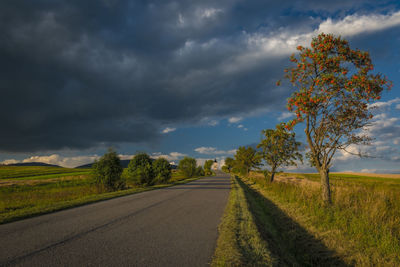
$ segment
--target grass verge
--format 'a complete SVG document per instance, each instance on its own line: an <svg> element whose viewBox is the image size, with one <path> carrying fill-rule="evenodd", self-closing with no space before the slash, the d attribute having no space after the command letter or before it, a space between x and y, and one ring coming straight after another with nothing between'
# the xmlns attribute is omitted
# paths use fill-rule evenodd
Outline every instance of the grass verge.
<svg viewBox="0 0 400 267"><path fill-rule="evenodd" d="M391 179L386 180L377 178L365 177L332 177L332 187L333 205L327 206L320 200L320 189L318 183L295 183L281 182L267 183L263 177L254 175L242 180L249 190L248 195L254 195L255 202L263 203L264 208L257 211L257 204L250 204L260 230L270 232L270 229L280 229L277 238L272 238L276 245L281 239L284 244L278 251L283 251L288 248L288 255L292 254L300 265L317 265L384 266L400 266L400 196L398 192L398 186L394 185L395 181ZM316 180L313 175L306 176L302 175L303 179ZM274 227L267 221L272 219L276 222ZM308 234L309 238L303 238ZM305 251L301 251L308 247Z"/></svg>
<svg viewBox="0 0 400 267"><path fill-rule="evenodd" d="M271 266L275 260L271 256L267 243L261 237L253 217L249 209L243 189L239 184L237 178L232 178L232 183L231 190L226 208L219 229L219 235L216 249L211 266Z"/></svg>

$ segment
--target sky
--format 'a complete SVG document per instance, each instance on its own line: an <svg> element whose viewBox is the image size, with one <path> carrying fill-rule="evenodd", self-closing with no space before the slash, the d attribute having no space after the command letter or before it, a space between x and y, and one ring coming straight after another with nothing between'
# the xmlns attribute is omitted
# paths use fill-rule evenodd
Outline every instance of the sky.
<svg viewBox="0 0 400 267"><path fill-rule="evenodd" d="M284 1L225 0L215 1L121 1L117 0L89 1L44 0L30 1L5 0L0 2L0 63L0 121L0 164L38 161L70 167L88 163L105 153L112 146L124 160L139 152L146 152L155 157L164 157L176 164L184 156L196 157L199 163L216 158L221 164L226 156L232 157L237 147L259 144L262 129L274 128L277 123L289 120L292 115L286 111L286 100L295 89L288 82L276 87L276 81L283 77L283 70L290 65L289 58L298 45L309 46L312 38L322 32L339 35L348 40L351 47L370 52L375 73L384 73L394 85L391 91L385 91L376 106L373 124L369 129L369 135L375 139L371 146L351 149L364 151L371 157L360 159L342 151L336 154L332 171L400 172L400 1L350 1ZM287 170L297 171L313 171L307 163ZM305 142L301 126L295 129L299 141Z"/></svg>

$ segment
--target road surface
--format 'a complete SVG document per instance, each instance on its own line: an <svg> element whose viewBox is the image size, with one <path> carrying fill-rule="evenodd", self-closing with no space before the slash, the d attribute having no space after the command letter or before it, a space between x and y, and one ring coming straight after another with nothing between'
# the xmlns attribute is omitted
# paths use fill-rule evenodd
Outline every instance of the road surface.
<svg viewBox="0 0 400 267"><path fill-rule="evenodd" d="M216 177L203 178L187 184L140 193L45 215L11 223L0 226L0 266L192 266L205 266L210 263L216 245L217 235L217 228L222 216L227 201L230 188L230 178L221 173Z"/></svg>

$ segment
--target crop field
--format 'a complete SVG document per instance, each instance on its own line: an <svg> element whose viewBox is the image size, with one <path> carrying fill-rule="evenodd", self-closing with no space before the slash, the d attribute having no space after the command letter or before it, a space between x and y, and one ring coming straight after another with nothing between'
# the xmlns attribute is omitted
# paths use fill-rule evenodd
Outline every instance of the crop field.
<svg viewBox="0 0 400 267"><path fill-rule="evenodd" d="M37 176L36 178L42 179L44 176L53 175L52 178L68 175L73 175L78 173L82 174L83 173L88 173L89 169L76 169L64 168L54 167L32 166L0 166L0 179L33 179Z"/></svg>
<svg viewBox="0 0 400 267"><path fill-rule="evenodd" d="M400 180L396 176L374 175L362 175L343 173L334 173L330 175L332 188L332 205L325 205L321 199L318 174L282 173L278 175L273 183L267 182L262 174L254 172L247 177L243 177L238 181L244 189L246 198L259 230L267 243L281 245L275 257L278 263L284 260L283 264L320 265L329 266L329 262L335 262L336 266L340 265L371 266L400 266Z"/></svg>
<svg viewBox="0 0 400 267"><path fill-rule="evenodd" d="M79 169L57 168L52 167L0 166L0 223L2 223L33 216L101 200L166 186L183 182L188 180L179 172L173 171L171 180L169 184L161 185L157 185L150 187L136 187L128 180L126 181L127 189L114 192L102 192L93 182L90 169Z"/></svg>

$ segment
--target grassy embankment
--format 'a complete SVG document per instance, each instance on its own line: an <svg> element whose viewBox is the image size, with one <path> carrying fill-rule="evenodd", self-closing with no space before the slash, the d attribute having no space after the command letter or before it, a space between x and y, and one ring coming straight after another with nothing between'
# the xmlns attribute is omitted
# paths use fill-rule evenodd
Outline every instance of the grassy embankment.
<svg viewBox="0 0 400 267"><path fill-rule="evenodd" d="M256 223L249 209L243 188L235 177L231 179L231 191L229 196L228 203L223 216L222 221L219 227L219 234L216 251L211 266L259 266L265 264L270 264L276 260L272 257L267 244L263 239L258 231Z"/></svg>
<svg viewBox="0 0 400 267"><path fill-rule="evenodd" d="M90 173L90 169L76 169L41 167L14 167L0 166L0 224L20 219L34 216L72 207L129 194L150 190L187 182L197 178L186 179L180 172L173 171L171 180L168 184L164 184L147 187L136 187L128 179L126 189L114 192L99 192L98 187L94 184Z"/></svg>
<svg viewBox="0 0 400 267"><path fill-rule="evenodd" d="M266 182L262 174L253 173L249 178L243 178L238 181L239 187L243 190L248 208L257 227L259 234L268 247L272 260L260 265L320 266L400 266L400 179L396 179L345 174L331 174L333 203L330 207L321 202L318 175L314 174L283 174L277 177L277 181L271 184ZM215 265L220 265L218 259L224 259L223 253L229 253L228 245L233 246L239 242L243 231L239 228L233 229L228 228L226 221L243 220L238 216L231 218L225 215L221 228L221 233L216 255ZM232 257L237 259L229 261L236 265L243 256L239 253L232 253ZM225 214L234 213L231 203ZM225 231L231 232L231 236L224 234ZM229 201L233 201L233 192ZM250 243L253 238L247 237Z"/></svg>

